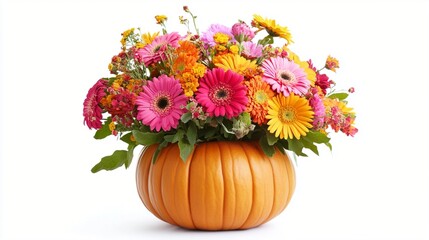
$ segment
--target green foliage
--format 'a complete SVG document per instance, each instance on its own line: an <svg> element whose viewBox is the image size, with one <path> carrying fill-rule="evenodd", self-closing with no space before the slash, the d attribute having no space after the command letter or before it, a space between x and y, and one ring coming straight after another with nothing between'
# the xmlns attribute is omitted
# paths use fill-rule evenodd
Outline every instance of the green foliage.
<svg viewBox="0 0 429 240"><path fill-rule="evenodd" d="M348 97L348 93L332 93L334 94L330 94L330 95L326 97L333 99L337 99L341 101L346 99Z"/></svg>
<svg viewBox="0 0 429 240"><path fill-rule="evenodd" d="M100 129L96 131L95 135L94 136L95 139L102 139L112 134L111 130L109 129L109 125L111 122L111 118L109 117L104 123Z"/></svg>
<svg viewBox="0 0 429 240"><path fill-rule="evenodd" d="M127 151L123 150L116 150L112 155L103 157L99 163L94 166L91 170L92 173L95 173L101 170L113 170L123 165L127 160Z"/></svg>
<svg viewBox="0 0 429 240"><path fill-rule="evenodd" d="M153 144L159 143L163 140L165 133L163 132L142 132L138 130L133 130L132 133L137 143L142 145L145 146L149 146Z"/></svg>

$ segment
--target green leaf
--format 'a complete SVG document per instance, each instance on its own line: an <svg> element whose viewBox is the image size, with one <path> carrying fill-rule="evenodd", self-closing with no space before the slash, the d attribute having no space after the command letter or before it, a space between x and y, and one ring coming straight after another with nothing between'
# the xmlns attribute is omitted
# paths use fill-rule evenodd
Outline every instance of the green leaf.
<svg viewBox="0 0 429 240"><path fill-rule="evenodd" d="M194 145L196 143L197 137L197 128L194 122L190 122L188 127L186 135L190 145Z"/></svg>
<svg viewBox="0 0 429 240"><path fill-rule="evenodd" d="M204 138L206 139L210 139L211 138L217 133L218 129L213 127L208 127L200 131L204 132L203 133Z"/></svg>
<svg viewBox="0 0 429 240"><path fill-rule="evenodd" d="M181 121L184 123L186 123L192 119L192 114L191 112L188 112L184 113L181 117Z"/></svg>
<svg viewBox="0 0 429 240"><path fill-rule="evenodd" d="M260 145L263 151L267 156L272 157L274 155L275 151L274 146L271 146L269 145L266 137L261 137L259 141L259 145Z"/></svg>
<svg viewBox="0 0 429 240"><path fill-rule="evenodd" d="M311 142L304 138L303 139L302 137L301 142L305 148L307 148L314 152L317 155L319 155L318 149L316 145L312 142Z"/></svg>
<svg viewBox="0 0 429 240"><path fill-rule="evenodd" d="M136 145L132 143L128 145L127 157L125 163L125 168L128 168L130 165L132 161L134 154L134 150L136 146Z"/></svg>
<svg viewBox="0 0 429 240"><path fill-rule="evenodd" d="M179 140L178 144L180 152L180 156L183 162L185 162L188 158L192 151L193 151L194 145L192 145L183 138Z"/></svg>
<svg viewBox="0 0 429 240"><path fill-rule="evenodd" d="M302 152L303 147L304 147L302 143L298 140L294 138L295 139L288 139L288 144L289 150L293 151L296 155L301 156L307 156L306 154Z"/></svg>
<svg viewBox="0 0 429 240"><path fill-rule="evenodd" d="M330 138L326 135L323 133L315 131L309 131L305 137L304 137L305 139L311 141L309 142L322 143L326 143L330 141Z"/></svg>
<svg viewBox="0 0 429 240"><path fill-rule="evenodd" d="M125 150L116 150L112 155L103 157L99 163L94 166L91 170L92 173L95 173L101 170L113 170L123 165L127 159L127 151Z"/></svg>
<svg viewBox="0 0 429 240"><path fill-rule="evenodd" d="M126 134L121 137L120 139L124 142L128 144L132 144L136 145L136 142L131 140L132 133L130 132Z"/></svg>
<svg viewBox="0 0 429 240"><path fill-rule="evenodd" d="M142 132L138 130L133 130L132 132L135 138L137 143L142 145L147 146L154 144L159 143L163 140L165 133L163 132Z"/></svg>
<svg viewBox="0 0 429 240"><path fill-rule="evenodd" d="M109 117L104 123L100 129L96 131L95 135L94 136L95 139L102 139L112 134L111 129L110 131L109 125L111 122L111 118Z"/></svg>
<svg viewBox="0 0 429 240"><path fill-rule="evenodd" d="M267 132L266 131L267 141L268 145L273 146L279 139L276 137L275 136L273 133Z"/></svg>
<svg viewBox="0 0 429 240"><path fill-rule="evenodd" d="M158 146L154 153L154 155L152 157L152 163L155 163L159 154L163 148L165 148L168 144L168 142L166 141L162 141Z"/></svg>
<svg viewBox="0 0 429 240"><path fill-rule="evenodd" d="M273 44L274 42L273 36L269 35L266 36L266 37L258 41L259 44L264 46L268 44Z"/></svg>
<svg viewBox="0 0 429 240"><path fill-rule="evenodd" d="M185 133L186 132L182 129L179 129L174 136L172 143L178 142L181 138L182 139Z"/></svg>
<svg viewBox="0 0 429 240"><path fill-rule="evenodd" d="M330 150L331 151L332 151L332 147L331 143L327 142L325 143L324 143Z"/></svg>
<svg viewBox="0 0 429 240"><path fill-rule="evenodd" d="M348 97L348 93L334 93L326 97L333 99L337 99L341 101L342 100L346 99Z"/></svg>
<svg viewBox="0 0 429 240"><path fill-rule="evenodd" d="M175 134L171 135L165 135L164 138L165 141L172 143L174 139L175 135Z"/></svg>

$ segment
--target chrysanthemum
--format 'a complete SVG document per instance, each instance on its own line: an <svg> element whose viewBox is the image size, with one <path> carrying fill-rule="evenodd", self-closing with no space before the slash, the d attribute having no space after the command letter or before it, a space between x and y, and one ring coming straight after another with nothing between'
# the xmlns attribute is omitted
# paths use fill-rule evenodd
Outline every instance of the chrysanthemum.
<svg viewBox="0 0 429 240"><path fill-rule="evenodd" d="M293 43L291 34L287 28L288 27L284 27L277 25L275 20L264 18L260 16L255 14L253 19L253 23L258 27L262 27L263 28L267 31L269 35L273 36L277 36L287 40L288 43Z"/></svg>
<svg viewBox="0 0 429 240"><path fill-rule="evenodd" d="M249 112L251 117L252 121L260 125L261 125L267 122L266 116L268 112L268 100L274 96L274 93L266 82L262 81L261 77L258 75L251 79L245 83L248 88L248 94L249 102L247 108L247 112Z"/></svg>
<svg viewBox="0 0 429 240"><path fill-rule="evenodd" d="M156 37L151 43L142 48L137 50L135 54L136 61L143 62L147 66L151 65L151 64L159 62L161 60L165 59L165 52L168 46L175 48L179 47L178 41L179 43L180 35L176 32Z"/></svg>
<svg viewBox="0 0 429 240"><path fill-rule="evenodd" d="M205 76L200 81L200 85L196 94L196 99L200 105L202 105L205 111L210 116L225 116L230 119L237 116L245 110L248 100L246 96L246 88L242 82L244 77L230 70L225 72L223 69L215 68L206 72Z"/></svg>
<svg viewBox="0 0 429 240"><path fill-rule="evenodd" d="M262 56L262 52L263 48L262 45L256 44L252 42L245 42L242 44L243 48L242 55L243 55L247 58L253 59L258 58Z"/></svg>
<svg viewBox="0 0 429 240"><path fill-rule="evenodd" d="M257 69L256 61L251 61L239 55L233 54L227 54L216 57L215 62L216 67L221 68L225 70L230 70L234 71L234 72L247 77L252 76L256 73Z"/></svg>
<svg viewBox="0 0 429 240"><path fill-rule="evenodd" d="M308 101L304 98L297 96L292 93L292 94L287 97L281 96L283 95L278 95L274 98L269 100L269 105L267 118L269 119L268 123L268 129L270 132L275 134L275 136L281 139L294 139L292 138L300 139L301 136L306 136L307 133L312 126L312 121L314 113L312 111Z"/></svg>
<svg viewBox="0 0 429 240"><path fill-rule="evenodd" d="M83 106L84 106L83 110L84 122L90 129L94 128L95 129L100 129L102 125L101 121L102 117L102 110L99 104L101 99L105 96L105 92L107 81L103 79L101 79L96 82L94 86L90 88L84 101Z"/></svg>
<svg viewBox="0 0 429 240"><path fill-rule="evenodd" d="M273 90L279 93L281 92L286 97L293 93L298 95L302 95L306 94L310 86L310 83L306 76L306 74L300 66L295 63L284 58L278 57L273 58L266 59L262 64L262 68L264 71L263 76L263 80L272 86Z"/></svg>
<svg viewBox="0 0 429 240"><path fill-rule="evenodd" d="M143 87L143 90L138 97L136 101L138 113L137 115L137 119L142 121L143 124L150 126L150 129L158 131L162 130L166 131L177 128L181 115L185 111L184 107L186 104L187 99L182 90L179 82L174 78L162 75L157 78L154 77L152 81L148 81L147 85Z"/></svg>
<svg viewBox="0 0 429 240"><path fill-rule="evenodd" d="M212 24L207 30L207 31L202 33L201 40L205 43L212 47L216 45L215 39L214 38L216 34L221 33L226 35L232 39L235 37L232 34L231 29L223 25L217 24Z"/></svg>

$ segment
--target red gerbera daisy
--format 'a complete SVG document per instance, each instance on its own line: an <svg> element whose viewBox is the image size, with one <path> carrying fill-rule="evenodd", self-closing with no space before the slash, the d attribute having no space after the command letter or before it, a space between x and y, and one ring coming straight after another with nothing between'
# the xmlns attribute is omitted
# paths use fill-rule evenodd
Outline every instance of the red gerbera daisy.
<svg viewBox="0 0 429 240"><path fill-rule="evenodd" d="M242 84L243 76L240 75L230 70L225 72L223 69L215 68L210 71L207 71L205 75L201 80L196 96L197 101L201 104L209 116L225 116L228 118L236 117L244 111L248 102L248 98L246 96L246 87Z"/></svg>
<svg viewBox="0 0 429 240"><path fill-rule="evenodd" d="M99 104L101 99L105 96L105 92L107 81L103 79L101 79L96 82L94 86L90 88L84 101L83 106L84 104L83 114L84 118L84 122L90 129L94 128L95 129L100 129L102 125L101 121L102 117L102 110Z"/></svg>

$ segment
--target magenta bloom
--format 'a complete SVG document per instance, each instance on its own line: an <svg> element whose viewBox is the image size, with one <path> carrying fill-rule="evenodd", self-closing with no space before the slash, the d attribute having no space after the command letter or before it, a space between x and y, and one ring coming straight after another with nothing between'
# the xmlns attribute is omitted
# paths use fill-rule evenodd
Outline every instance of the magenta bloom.
<svg viewBox="0 0 429 240"><path fill-rule="evenodd" d="M246 41L250 41L254 38L255 34L246 23L242 22L241 22L234 24L232 27L232 33L235 38L238 42Z"/></svg>
<svg viewBox="0 0 429 240"><path fill-rule="evenodd" d="M212 24L207 30L207 31L202 33L201 40L205 43L211 46L215 46L216 44L215 40L214 42L214 37L216 33L222 33L227 35L231 37L231 39L234 39L234 37L231 32L231 29L223 25L217 24Z"/></svg>
<svg viewBox="0 0 429 240"><path fill-rule="evenodd" d="M176 31L172 33L156 37L152 42L141 49L138 49L135 54L135 59L139 62L143 62L147 66L165 59L166 58L165 54L168 47L178 48L179 44L180 36Z"/></svg>
<svg viewBox="0 0 429 240"><path fill-rule="evenodd" d="M309 103L314 112L313 125L314 129L319 129L323 127L324 125L325 112L325 108L322 99L321 99L317 89L316 88L312 88L311 90L312 96L309 100Z"/></svg>
<svg viewBox="0 0 429 240"><path fill-rule="evenodd" d="M271 85L273 90L279 93L281 92L285 97L289 96L292 92L296 94L301 96L307 93L310 86L310 81L306 77L306 73L295 63L285 58L279 57L274 57L266 60L262 63L262 68L264 71L262 79L266 82Z"/></svg>
<svg viewBox="0 0 429 240"><path fill-rule="evenodd" d="M262 45L256 44L252 42L245 42L241 45L243 45L243 49L242 53L246 58L250 59L254 59L258 58L262 56L262 52L263 48Z"/></svg>
<svg viewBox="0 0 429 240"><path fill-rule="evenodd" d="M147 85L143 87L143 90L137 98L136 102L138 111L137 115L137 119L142 121L143 125L148 125L153 132L155 128L157 132L161 130L168 131L177 128L180 119L185 110L184 106L186 106L187 98L184 94L179 81L171 77L164 75L162 75L157 78L154 78L150 81L148 81Z"/></svg>
<svg viewBox="0 0 429 240"><path fill-rule="evenodd" d="M204 77L200 80L200 84L196 94L196 99L199 104L202 105L205 111L208 115L217 117L221 116L225 116L229 119L237 116L243 112L246 108L248 101L246 94L246 88L242 82L244 77L230 70L225 72L223 69L215 68L206 72Z"/></svg>
<svg viewBox="0 0 429 240"><path fill-rule="evenodd" d="M107 81L103 79L99 79L94 86L90 88L84 101L83 106L84 106L83 110L84 122L90 129L94 128L95 129L100 129L102 126L101 120L102 118L102 110L100 106L99 107L100 100L107 94L105 93Z"/></svg>

